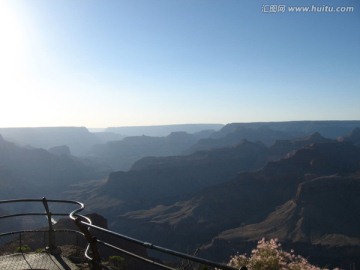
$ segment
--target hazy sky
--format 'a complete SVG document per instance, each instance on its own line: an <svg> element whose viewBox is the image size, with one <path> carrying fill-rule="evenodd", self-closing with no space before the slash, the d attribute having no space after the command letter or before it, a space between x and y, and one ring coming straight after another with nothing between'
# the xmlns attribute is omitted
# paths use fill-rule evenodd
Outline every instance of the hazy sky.
<svg viewBox="0 0 360 270"><path fill-rule="evenodd" d="M360 0L338 0L282 0L42 0L0 0L0 127L59 126L76 126L99 127L133 125L151 125L185 123L219 123L259 121L360 119ZM352 7L354 12L290 12L287 8L297 5L313 7ZM285 11L269 12L279 3L285 6Z"/></svg>

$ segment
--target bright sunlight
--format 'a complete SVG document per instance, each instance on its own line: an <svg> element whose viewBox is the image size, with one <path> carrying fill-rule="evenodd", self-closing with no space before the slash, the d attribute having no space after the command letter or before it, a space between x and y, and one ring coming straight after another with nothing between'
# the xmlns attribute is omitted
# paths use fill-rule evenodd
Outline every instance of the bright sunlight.
<svg viewBox="0 0 360 270"><path fill-rule="evenodd" d="M0 46L0 78L1 100L0 113L3 117L4 122L9 126L14 122L23 118L24 116L24 111L18 108L26 108L31 100L25 100L22 98L23 94L29 91L29 83L25 72L26 66L26 45L25 30L22 24L20 15L14 12L9 3L5 1L0 1L0 35L1 39Z"/></svg>
<svg viewBox="0 0 360 270"><path fill-rule="evenodd" d="M24 56L24 34L21 28L20 20L12 10L6 4L6 2L0 2L0 34L1 38L0 49L0 56L1 60L0 65L0 72L3 74L9 75L9 73L15 73L21 63Z"/></svg>

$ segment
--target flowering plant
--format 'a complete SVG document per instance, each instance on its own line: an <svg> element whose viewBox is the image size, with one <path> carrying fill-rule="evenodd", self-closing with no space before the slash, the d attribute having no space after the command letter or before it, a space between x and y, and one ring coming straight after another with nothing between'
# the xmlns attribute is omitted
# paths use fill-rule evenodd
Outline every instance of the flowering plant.
<svg viewBox="0 0 360 270"><path fill-rule="evenodd" d="M293 249L289 252L283 251L280 244L277 239L273 239L266 241L263 237L258 243L256 248L252 250L251 256L237 254L237 255L231 257L231 261L227 264L235 268L239 268L245 266L250 270L321 270L322 268L317 267L311 264L303 257L299 255L295 255Z"/></svg>

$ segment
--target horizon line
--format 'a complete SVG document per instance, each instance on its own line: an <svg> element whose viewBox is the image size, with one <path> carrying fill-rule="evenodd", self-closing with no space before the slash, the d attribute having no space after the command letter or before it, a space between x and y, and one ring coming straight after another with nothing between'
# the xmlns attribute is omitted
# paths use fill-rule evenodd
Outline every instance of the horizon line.
<svg viewBox="0 0 360 270"><path fill-rule="evenodd" d="M328 120L313 120L306 119L302 120L282 120L260 121L241 121L237 122L219 123L182 123L176 124L172 123L170 124L166 124L132 125L121 125L117 126L97 127L90 127L83 125L65 125L43 126L28 126L0 127L0 129L22 129L55 128L76 128L97 129L120 128L125 128L130 127L128 128L139 127L153 127L176 126L180 126L185 125L189 126L194 125L221 125L223 126L231 124L235 124L266 123L275 123L298 122L349 122L356 121L354 122L360 121L360 119L344 119L336 120L332 119Z"/></svg>

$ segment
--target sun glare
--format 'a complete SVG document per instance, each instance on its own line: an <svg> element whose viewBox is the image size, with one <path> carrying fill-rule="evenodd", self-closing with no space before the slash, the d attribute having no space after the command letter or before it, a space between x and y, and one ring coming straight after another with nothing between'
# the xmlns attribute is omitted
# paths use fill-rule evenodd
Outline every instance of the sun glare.
<svg viewBox="0 0 360 270"><path fill-rule="evenodd" d="M0 45L0 86L1 92L0 105L0 112L2 116L1 123L2 125L11 126L12 123L22 119L24 115L22 108L27 101L26 95L29 86L26 82L25 65L25 59L26 55L25 50L26 45L25 34L25 30L23 27L20 14L17 14L7 1L0 1L0 36L1 40Z"/></svg>
<svg viewBox="0 0 360 270"><path fill-rule="evenodd" d="M20 19L12 9L3 2L0 2L0 35L1 39L0 48L0 60L1 73L7 74L11 72L15 72L17 69L21 68L21 63L24 56L24 35L23 31L21 27Z"/></svg>

